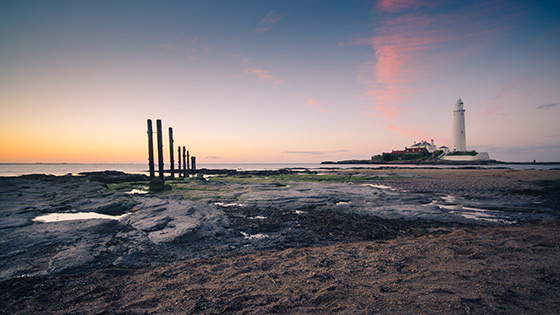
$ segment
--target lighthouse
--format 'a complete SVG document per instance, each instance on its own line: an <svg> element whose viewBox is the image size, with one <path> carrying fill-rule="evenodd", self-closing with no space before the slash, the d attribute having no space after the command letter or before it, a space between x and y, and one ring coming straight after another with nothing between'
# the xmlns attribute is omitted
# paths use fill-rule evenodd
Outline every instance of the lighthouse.
<svg viewBox="0 0 560 315"><path fill-rule="evenodd" d="M453 122L451 144L451 151L466 151L466 145L465 122L465 118L464 113L465 111L463 107L463 102L460 97L455 104L455 107L453 113Z"/></svg>

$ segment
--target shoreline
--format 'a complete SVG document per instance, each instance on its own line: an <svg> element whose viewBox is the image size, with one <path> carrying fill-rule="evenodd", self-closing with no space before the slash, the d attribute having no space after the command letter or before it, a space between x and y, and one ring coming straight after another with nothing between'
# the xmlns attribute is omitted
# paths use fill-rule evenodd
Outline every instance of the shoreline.
<svg viewBox="0 0 560 315"><path fill-rule="evenodd" d="M537 169L560 169L560 163L552 162L527 163L523 162L501 162L505 164L480 164L476 165L471 163L455 164L449 163L441 164L381 163L374 164L369 161L364 161L368 163L360 164L348 164L344 163L336 164L304 163L278 163L268 164L264 163L242 164L199 164L198 169L216 170L220 169L242 171L271 171L283 169L301 169L318 170L330 167L346 168L355 167L398 167L402 168L409 167L419 168L422 167L429 167L440 168L447 167L451 168L466 167L501 168L526 169L534 168ZM5 164L0 163L0 176L7 177L12 177L33 174L49 174L58 175L75 174L86 172L103 171L109 169L111 170L137 174L148 174L148 169L146 164L129 164L125 163L113 164L28 164ZM165 172L169 175L169 169Z"/></svg>

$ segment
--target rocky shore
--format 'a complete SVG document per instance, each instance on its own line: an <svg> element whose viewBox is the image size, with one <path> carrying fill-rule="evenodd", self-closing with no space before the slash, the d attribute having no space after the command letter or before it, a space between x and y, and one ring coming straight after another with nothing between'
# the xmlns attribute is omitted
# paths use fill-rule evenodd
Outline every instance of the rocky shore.
<svg viewBox="0 0 560 315"><path fill-rule="evenodd" d="M0 178L0 313L101 313L106 312L147 313L271 313L377 312L386 313L499 313L503 312L550 313L559 309L560 281L556 266L560 257L558 216L560 208L560 170L458 169L325 169L320 174L303 170L262 173L216 172L203 178L166 181L174 189L156 193L147 192L148 178L115 172L90 173L79 176L52 176L40 175ZM66 215L81 215L85 213L111 217L64 221ZM54 221L44 222L46 214Z"/></svg>

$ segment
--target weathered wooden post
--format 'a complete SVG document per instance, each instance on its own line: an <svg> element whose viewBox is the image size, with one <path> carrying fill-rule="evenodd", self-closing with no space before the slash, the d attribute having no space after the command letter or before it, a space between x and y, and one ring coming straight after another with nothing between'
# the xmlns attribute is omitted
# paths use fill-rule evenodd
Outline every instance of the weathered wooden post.
<svg viewBox="0 0 560 315"><path fill-rule="evenodd" d="M163 149L163 144L162 127L161 120L158 119L156 122L157 126L157 136L158 156L158 160L159 176L162 182L163 182L165 178L164 175L164 170Z"/></svg>
<svg viewBox="0 0 560 315"><path fill-rule="evenodd" d="M193 177L196 176L196 157L194 156L192 157L191 158L191 170Z"/></svg>
<svg viewBox="0 0 560 315"><path fill-rule="evenodd" d="M173 135L173 131L172 127L169 127L169 138L170 156L170 169L171 177L173 180L174 176L174 146Z"/></svg>
<svg viewBox="0 0 560 315"><path fill-rule="evenodd" d="M148 155L149 173L150 179L153 179L155 176L154 157L153 146L153 139L152 120L148 118L147 123L148 144Z"/></svg>
<svg viewBox="0 0 560 315"><path fill-rule="evenodd" d="M181 156L181 146L178 146L178 177L180 178L182 177Z"/></svg>
<svg viewBox="0 0 560 315"><path fill-rule="evenodd" d="M186 149L184 145L183 148L183 175L184 177L188 177L188 170L187 166L188 164L188 160L186 156Z"/></svg>
<svg viewBox="0 0 560 315"><path fill-rule="evenodd" d="M190 155L188 150L186 154L187 164L187 174L191 175L191 160Z"/></svg>

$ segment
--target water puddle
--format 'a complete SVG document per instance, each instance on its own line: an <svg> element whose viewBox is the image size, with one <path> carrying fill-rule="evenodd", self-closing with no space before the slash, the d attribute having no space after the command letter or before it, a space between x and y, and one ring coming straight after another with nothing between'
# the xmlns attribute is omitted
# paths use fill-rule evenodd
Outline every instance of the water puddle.
<svg viewBox="0 0 560 315"><path fill-rule="evenodd" d="M514 224L517 223L517 220L509 218L498 217L503 215L497 211L493 210L482 209L470 207L466 207L461 205L439 205L437 206L444 209L453 210L448 213L458 214L465 218L474 220L481 221L496 223Z"/></svg>
<svg viewBox="0 0 560 315"><path fill-rule="evenodd" d="M148 192L149 191L143 189L149 189L146 187L142 189L133 189L130 191L125 193L128 194L147 194Z"/></svg>
<svg viewBox="0 0 560 315"><path fill-rule="evenodd" d="M441 203L441 200L434 200L429 204L425 206L436 206L442 209L450 210L449 213L459 215L467 219L486 222L508 224L514 224L518 221L509 217L505 213L495 210L483 209L479 208L463 206L454 196L448 195L441 198L445 201Z"/></svg>
<svg viewBox="0 0 560 315"><path fill-rule="evenodd" d="M254 240L263 239L269 237L268 235L260 233L256 234L251 234L253 235L244 232L240 232L244 237L246 239Z"/></svg>
<svg viewBox="0 0 560 315"><path fill-rule="evenodd" d="M31 221L50 223L48 222L56 222L76 220L103 219L112 220L118 220L124 217L129 214L125 214L118 216L114 216L96 213L94 212L84 212L80 213L53 213L46 215L38 216Z"/></svg>
<svg viewBox="0 0 560 315"><path fill-rule="evenodd" d="M264 220L267 218L264 216L255 216L253 217L248 217L248 219L253 220Z"/></svg>
<svg viewBox="0 0 560 315"><path fill-rule="evenodd" d="M367 186L380 189L385 189L393 191L395 191L397 190L393 188L385 185L373 184L363 184L363 186Z"/></svg>

